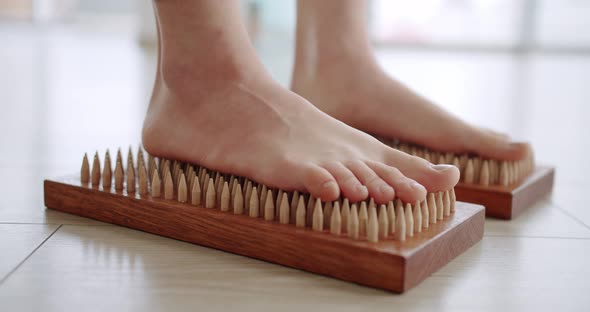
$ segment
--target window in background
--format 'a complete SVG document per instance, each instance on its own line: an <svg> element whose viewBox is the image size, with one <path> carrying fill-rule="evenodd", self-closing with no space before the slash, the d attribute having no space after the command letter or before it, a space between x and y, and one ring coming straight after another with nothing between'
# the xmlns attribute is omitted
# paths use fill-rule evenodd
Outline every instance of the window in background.
<svg viewBox="0 0 590 312"><path fill-rule="evenodd" d="M405 45L422 45L430 47L440 47L491 49L513 49L524 48L590 52L590 0L424 0L418 1L396 0L369 0L370 5L369 16L370 26L375 42L382 44ZM154 42L155 35L151 0L1 0L0 5L0 19L51 22L70 21L82 16L85 20L91 16L124 16L139 21L140 36L142 42ZM247 26L253 38L257 38L259 33L273 33L288 37L292 36L295 26L295 0L274 1L268 0L241 0Z"/></svg>
<svg viewBox="0 0 590 312"><path fill-rule="evenodd" d="M548 0L537 1L537 16L535 26L536 31L534 36L536 44L542 47L566 48L590 48L590 1L586 0L566 0L562 1Z"/></svg>
<svg viewBox="0 0 590 312"><path fill-rule="evenodd" d="M488 49L492 48L511 49L520 48L527 49L532 48L566 50L583 48L590 49L590 0L567 0L563 1L545 0L427 0L419 1L391 0L373 0L370 12L370 25L376 42L384 44L436 46L459 48L475 48Z"/></svg>
<svg viewBox="0 0 590 312"><path fill-rule="evenodd" d="M394 0L374 0L371 10L371 27L376 40L381 43L450 45L457 46L502 46L506 47L515 45L518 40L518 23L523 2L522 0L434 0L416 1Z"/></svg>
<svg viewBox="0 0 590 312"><path fill-rule="evenodd" d="M506 47L515 45L519 38L518 30L523 1L519 0L434 0L416 1L394 0L374 0L372 4L370 21L372 30L376 41L382 43L443 45L464 46L501 46Z"/></svg>
<svg viewBox="0 0 590 312"><path fill-rule="evenodd" d="M0 19L18 19L36 22L54 22L58 23L71 21L82 16L105 16L120 15L133 16L137 8L137 3L144 2L150 4L151 1L141 0L103 0L99 1L91 0L0 0Z"/></svg>

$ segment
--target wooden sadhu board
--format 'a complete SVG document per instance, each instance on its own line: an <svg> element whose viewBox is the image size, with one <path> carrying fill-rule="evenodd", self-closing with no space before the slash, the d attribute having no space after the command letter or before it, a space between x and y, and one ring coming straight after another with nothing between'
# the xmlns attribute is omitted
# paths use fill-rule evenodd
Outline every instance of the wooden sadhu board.
<svg viewBox="0 0 590 312"><path fill-rule="evenodd" d="M551 167L541 166L537 166L527 177L516 183L505 186L501 185L490 185L484 186L476 184L459 183L455 188L457 200L484 205L486 208L486 215L490 217L505 219L512 219L524 210L537 202L541 199L546 197L551 193L553 186L555 169Z"/></svg>
<svg viewBox="0 0 590 312"><path fill-rule="evenodd" d="M353 240L345 235L332 235L327 230L317 231L292 225L234 214L230 211L223 211L161 198L153 198L148 194L129 193L125 190L105 189L99 185L93 186L89 183L81 183L78 175L44 180L44 200L47 208L64 212L221 250L372 287L398 292L403 292L415 286L483 238L485 212L483 206L456 201L453 213L405 241L387 239L371 242L364 239Z"/></svg>
<svg viewBox="0 0 590 312"><path fill-rule="evenodd" d="M523 159L510 161L489 159L468 153L459 154L431 150L422 146L401 142L397 140L375 136L389 146L409 154L423 158L430 162L438 164L448 164L456 166L461 174L460 183L455 187L456 199L462 201L486 206L486 216L504 219L512 219L525 209L530 207L551 193L553 187L555 168L546 166L540 166L535 163L532 147Z"/></svg>

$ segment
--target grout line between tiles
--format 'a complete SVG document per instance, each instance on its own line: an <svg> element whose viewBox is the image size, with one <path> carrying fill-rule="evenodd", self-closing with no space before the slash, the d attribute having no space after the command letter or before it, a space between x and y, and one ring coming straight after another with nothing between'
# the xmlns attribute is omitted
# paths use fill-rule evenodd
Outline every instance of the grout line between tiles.
<svg viewBox="0 0 590 312"><path fill-rule="evenodd" d="M24 262L28 260L38 249L56 233L62 226L63 225L60 225L49 235L35 248L21 261L10 271L1 279L0 280L0 286L19 268L24 264Z"/></svg>
<svg viewBox="0 0 590 312"><path fill-rule="evenodd" d="M590 230L590 226L586 224L586 223L579 219L573 214L560 206L561 205L554 204L555 207L566 215L570 218L584 227L589 230Z"/></svg>

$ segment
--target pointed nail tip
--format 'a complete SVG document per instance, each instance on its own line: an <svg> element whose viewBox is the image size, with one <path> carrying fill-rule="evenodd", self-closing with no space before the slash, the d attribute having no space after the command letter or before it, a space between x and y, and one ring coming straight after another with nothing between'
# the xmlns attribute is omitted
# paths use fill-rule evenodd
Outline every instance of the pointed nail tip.
<svg viewBox="0 0 590 312"><path fill-rule="evenodd" d="M451 170L455 170L456 168L456 166L447 164L431 164L431 168L439 172L445 172Z"/></svg>
<svg viewBox="0 0 590 312"><path fill-rule="evenodd" d="M366 186L362 185L356 187L357 194L360 199L356 201L364 200L368 198L369 194L368 188Z"/></svg>
<svg viewBox="0 0 590 312"><path fill-rule="evenodd" d="M387 185L381 185L379 188L379 192L384 195L384 196L388 198L393 197L394 190L391 186Z"/></svg>
<svg viewBox="0 0 590 312"><path fill-rule="evenodd" d="M335 181L329 181L322 184L322 189L320 194L312 194L313 197L319 198L323 201L332 201L336 199L340 196L340 189L338 185Z"/></svg>

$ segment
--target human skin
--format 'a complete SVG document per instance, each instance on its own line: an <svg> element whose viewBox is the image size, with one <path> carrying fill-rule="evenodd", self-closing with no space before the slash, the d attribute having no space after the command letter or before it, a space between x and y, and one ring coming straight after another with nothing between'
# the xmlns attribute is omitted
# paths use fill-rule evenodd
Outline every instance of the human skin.
<svg viewBox="0 0 590 312"><path fill-rule="evenodd" d="M372 196L379 203L387 202L396 196L408 202L424 199L427 191L439 191L449 189L457 183L460 174L455 167L446 165L433 165L422 159L391 149L372 137L331 117L300 96L276 83L264 68L250 43L240 18L238 1L232 0L219 1L215 0L186 1L177 0L155 0L154 4L158 26L159 47L157 72L152 96L143 127L142 136L144 147L153 155L191 162L211 169L246 177L269 186L289 190L306 191L323 200L333 200L342 195L355 202Z"/></svg>
<svg viewBox="0 0 590 312"><path fill-rule="evenodd" d="M374 55L367 30L366 13L367 6L365 0L297 0L297 13L296 56L291 89L308 100L325 113L357 129L379 136L398 139L405 142L417 144L438 151L460 153L473 153L485 158L504 160L522 160L531 152L529 144L512 142L508 136L472 125L454 116L386 74L379 65Z"/></svg>

